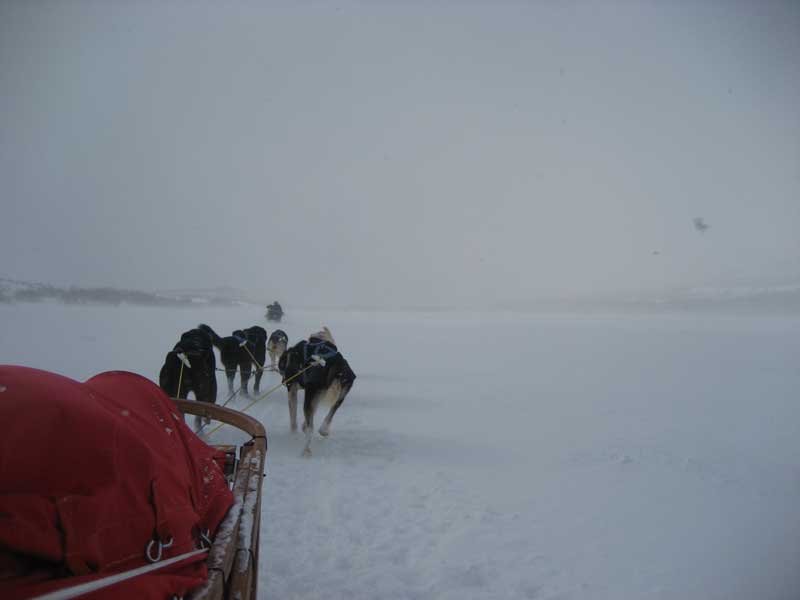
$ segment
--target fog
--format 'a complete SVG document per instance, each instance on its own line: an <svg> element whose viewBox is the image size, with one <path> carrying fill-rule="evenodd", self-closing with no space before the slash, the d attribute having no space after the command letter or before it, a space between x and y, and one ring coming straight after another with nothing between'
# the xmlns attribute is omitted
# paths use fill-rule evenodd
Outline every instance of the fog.
<svg viewBox="0 0 800 600"><path fill-rule="evenodd" d="M483 305L551 298L657 292L680 287L796 283L800 278L800 6L797 2L375 3L4 2L0 6L0 276L62 285L113 286L150 290L231 286L307 305Z"/></svg>

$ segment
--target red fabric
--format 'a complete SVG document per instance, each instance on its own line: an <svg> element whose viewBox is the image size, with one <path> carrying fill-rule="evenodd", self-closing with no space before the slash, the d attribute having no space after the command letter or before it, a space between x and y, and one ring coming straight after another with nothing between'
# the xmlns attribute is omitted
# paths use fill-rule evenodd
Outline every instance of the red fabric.
<svg viewBox="0 0 800 600"><path fill-rule="evenodd" d="M28 597L105 575L146 565L145 548L150 540L174 538L172 546L162 552L165 559L196 549L199 530L207 528L214 532L232 503L232 495L215 460L216 451L201 441L185 424L173 402L160 388L141 376L125 372L107 372L82 383L48 372L23 367L0 366L0 505L0 598ZM206 579L203 554L191 565L172 568L114 587L114 598L162 598L185 592Z"/></svg>

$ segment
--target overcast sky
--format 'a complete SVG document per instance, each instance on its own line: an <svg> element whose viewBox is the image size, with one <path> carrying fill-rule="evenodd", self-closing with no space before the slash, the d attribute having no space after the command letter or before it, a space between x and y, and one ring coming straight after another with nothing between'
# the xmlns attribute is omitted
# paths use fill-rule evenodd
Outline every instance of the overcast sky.
<svg viewBox="0 0 800 600"><path fill-rule="evenodd" d="M0 277L70 284L156 289L226 286L265 291L265 297L306 304L477 304L566 295L656 290L678 286L800 282L800 2L332 2L3 2L0 12ZM699 215L711 226L702 234L691 223Z"/></svg>

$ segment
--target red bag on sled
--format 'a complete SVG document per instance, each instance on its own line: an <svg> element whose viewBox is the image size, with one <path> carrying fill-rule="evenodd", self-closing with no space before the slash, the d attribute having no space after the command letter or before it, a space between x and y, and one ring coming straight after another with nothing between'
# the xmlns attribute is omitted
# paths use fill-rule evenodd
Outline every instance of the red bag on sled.
<svg viewBox="0 0 800 600"><path fill-rule="evenodd" d="M220 454L200 440L185 424L173 401L157 386L141 376L126 372L106 372L81 383L49 372L17 366L0 366L0 522L0 599L27 598L149 564L146 551L155 559L161 543L161 560L179 556L200 547L200 533L207 529L213 534L234 500L216 459ZM206 580L205 554L199 554L184 561L91 594L86 598L165 598L182 595Z"/></svg>

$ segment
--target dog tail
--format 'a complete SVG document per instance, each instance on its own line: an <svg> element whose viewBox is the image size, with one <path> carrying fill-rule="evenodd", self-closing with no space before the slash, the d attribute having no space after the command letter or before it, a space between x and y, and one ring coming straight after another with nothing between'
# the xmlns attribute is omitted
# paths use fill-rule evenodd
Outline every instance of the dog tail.
<svg viewBox="0 0 800 600"><path fill-rule="evenodd" d="M205 324L199 324L198 328L209 336L213 344L219 348L220 347L221 337L209 326Z"/></svg>

